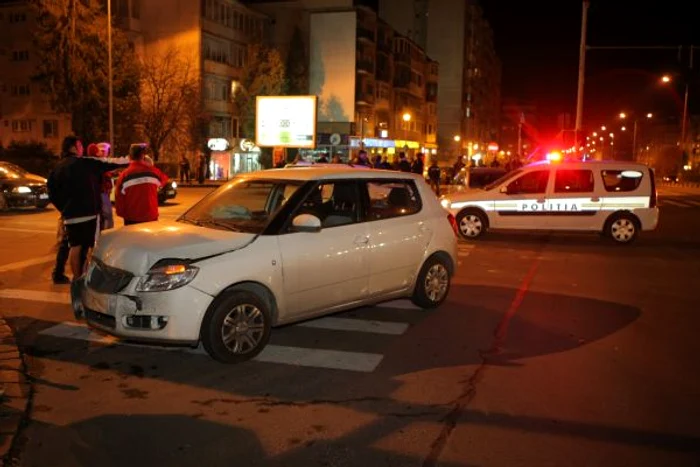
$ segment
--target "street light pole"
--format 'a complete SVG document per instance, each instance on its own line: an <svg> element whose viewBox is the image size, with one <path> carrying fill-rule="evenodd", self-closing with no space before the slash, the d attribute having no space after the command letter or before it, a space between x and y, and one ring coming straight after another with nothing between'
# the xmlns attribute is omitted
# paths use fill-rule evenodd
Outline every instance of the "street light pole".
<svg viewBox="0 0 700 467"><path fill-rule="evenodd" d="M584 0L582 6L582 16L581 29L578 76L577 102L574 138L575 145L577 150L579 146L579 136L582 130L583 105L585 72L586 51L588 10L590 4L590 0Z"/></svg>
<svg viewBox="0 0 700 467"><path fill-rule="evenodd" d="M112 156L114 153L114 132L113 109L113 86L112 53L112 23L111 0L107 0L107 15L108 55L108 111L109 139L110 149L112 152Z"/></svg>
<svg viewBox="0 0 700 467"><path fill-rule="evenodd" d="M632 153L633 157L633 161L636 161L637 158L636 153L637 136L638 126L638 120L635 118L633 126L633 144L632 149L633 149Z"/></svg>
<svg viewBox="0 0 700 467"><path fill-rule="evenodd" d="M685 153L686 149L687 123L688 115L689 88L689 81L688 77L685 81L685 86L684 101L682 121L681 136L681 141L682 149ZM693 55L694 47L691 46L690 48L689 67L691 71L693 67Z"/></svg>

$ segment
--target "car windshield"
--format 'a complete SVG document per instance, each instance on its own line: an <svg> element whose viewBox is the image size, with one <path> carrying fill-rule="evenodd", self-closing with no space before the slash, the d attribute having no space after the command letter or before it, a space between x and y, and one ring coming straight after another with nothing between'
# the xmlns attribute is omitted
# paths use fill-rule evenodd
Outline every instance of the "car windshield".
<svg viewBox="0 0 700 467"><path fill-rule="evenodd" d="M523 173L523 169L517 169L517 170L505 174L501 177L494 181L482 187L482 190L489 191L493 189L507 181L516 177Z"/></svg>
<svg viewBox="0 0 700 467"><path fill-rule="evenodd" d="M0 162L0 179L15 179L20 178L26 174L27 172L23 169L13 164L6 162Z"/></svg>
<svg viewBox="0 0 700 467"><path fill-rule="evenodd" d="M200 226L247 233L260 234L272 218L302 184L298 181L276 180L253 180L242 178L234 180L203 199L177 220L181 222L191 223Z"/></svg>

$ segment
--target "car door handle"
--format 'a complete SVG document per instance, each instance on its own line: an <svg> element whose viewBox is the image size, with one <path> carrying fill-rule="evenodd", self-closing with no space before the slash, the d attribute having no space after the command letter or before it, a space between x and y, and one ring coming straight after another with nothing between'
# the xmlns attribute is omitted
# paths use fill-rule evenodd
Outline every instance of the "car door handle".
<svg viewBox="0 0 700 467"><path fill-rule="evenodd" d="M363 236L359 237L356 237L354 241L355 244L358 245L364 245L368 243L369 241L369 237L367 236Z"/></svg>
<svg viewBox="0 0 700 467"><path fill-rule="evenodd" d="M591 200L593 202L599 202L600 200L600 198L598 197L592 197Z"/></svg>

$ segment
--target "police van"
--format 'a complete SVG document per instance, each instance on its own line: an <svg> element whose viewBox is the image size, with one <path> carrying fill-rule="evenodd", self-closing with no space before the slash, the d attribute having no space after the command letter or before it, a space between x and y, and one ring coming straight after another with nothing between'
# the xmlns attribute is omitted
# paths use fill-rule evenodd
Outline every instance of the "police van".
<svg viewBox="0 0 700 467"><path fill-rule="evenodd" d="M569 231L598 232L618 243L623 244L632 242L640 231L650 231L657 227L659 214L653 170L642 164L616 161L544 161L531 164L511 172L481 189L451 194L441 198L442 205L456 217L461 237L468 240L479 238L489 229L544 231Z"/></svg>

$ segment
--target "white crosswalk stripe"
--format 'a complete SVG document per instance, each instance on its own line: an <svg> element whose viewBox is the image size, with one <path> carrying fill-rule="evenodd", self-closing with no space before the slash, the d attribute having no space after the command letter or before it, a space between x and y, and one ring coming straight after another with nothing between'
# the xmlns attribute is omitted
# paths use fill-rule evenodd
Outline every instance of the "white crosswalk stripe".
<svg viewBox="0 0 700 467"><path fill-rule="evenodd" d="M307 367L359 372L373 372L382 362L384 355L376 351L367 352L364 346L369 336L374 335L374 343L379 342L382 347L385 339L393 339L406 333L411 325L402 321L402 315L411 314L415 317L416 312L423 312L408 300L395 300L377 305L376 309L385 316L382 320L371 319L372 309L361 309L352 313L359 317L330 316L303 322L283 328L278 332L285 333L281 342L285 345L269 344L254 360L261 362ZM39 332L40 336L91 342L110 347L110 351L124 347L129 348L155 349L171 352L183 352L193 354L205 354L201 346L195 349L188 348L166 347L127 342L92 329L81 323L66 321L54 325ZM69 294L64 292L37 291L13 289L0 289L0 299L24 300L66 305L70 303ZM335 340L339 336L348 336L343 341L345 346L350 345L352 350L309 347L308 337L298 334L305 329L320 333L330 332ZM290 339L299 341L299 345L290 345ZM273 330L273 343L276 335ZM368 319L362 318L363 313Z"/></svg>

